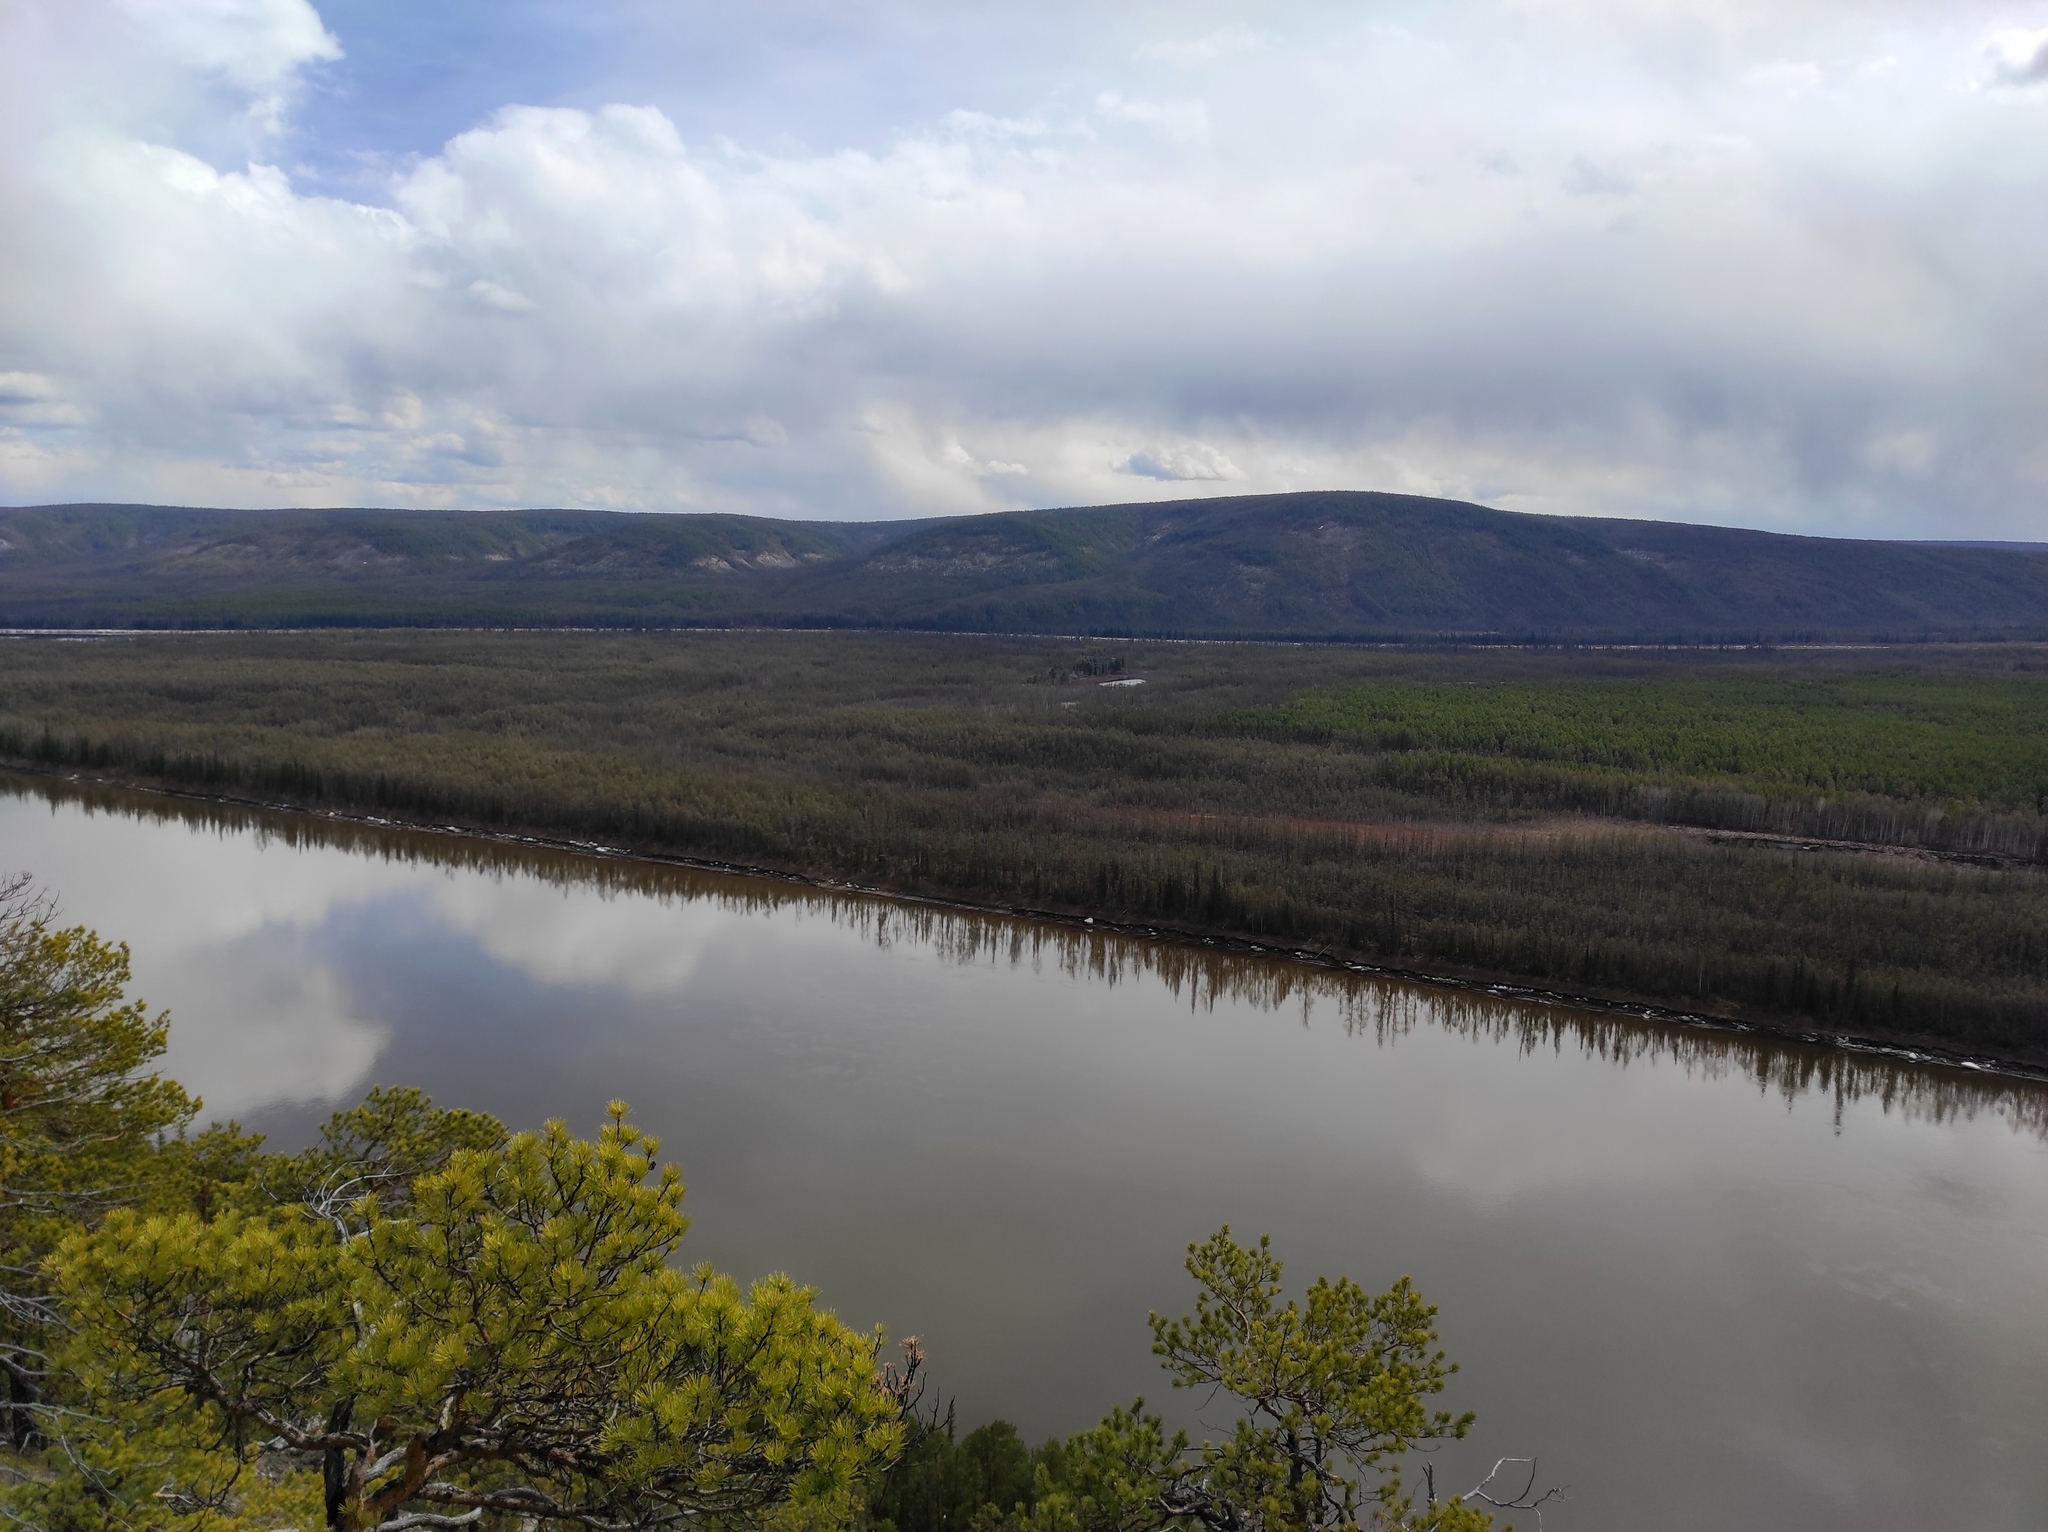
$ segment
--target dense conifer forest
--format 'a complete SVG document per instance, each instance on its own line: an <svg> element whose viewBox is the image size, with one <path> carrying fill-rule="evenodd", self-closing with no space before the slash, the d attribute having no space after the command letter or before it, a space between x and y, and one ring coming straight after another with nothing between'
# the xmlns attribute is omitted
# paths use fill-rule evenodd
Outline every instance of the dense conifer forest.
<svg viewBox="0 0 2048 1532"><path fill-rule="evenodd" d="M2042 1063L2048 1051L2048 651L2031 645L1772 650L1424 649L804 633L359 633L201 635L9 644L0 678L0 753L17 763L271 802L543 835L855 881L878 888L1240 937L1420 972L1486 978L1806 1029L1921 1042Z"/></svg>

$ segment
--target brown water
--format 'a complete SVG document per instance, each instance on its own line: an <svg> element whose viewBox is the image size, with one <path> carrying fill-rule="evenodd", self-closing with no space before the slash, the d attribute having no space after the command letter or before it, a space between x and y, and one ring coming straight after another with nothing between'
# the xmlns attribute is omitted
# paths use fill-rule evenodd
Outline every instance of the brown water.
<svg viewBox="0 0 2048 1532"><path fill-rule="evenodd" d="M2048 1527L2048 1091L2022 1082L1678 1029L1052 926L847 897L775 883L19 781L0 792L0 870L27 867L61 894L67 915L132 944L138 990L175 1015L169 1070L228 1114L293 1143L372 1082L409 1083L524 1126L554 1115L594 1131L608 1098L624 1096L689 1173L690 1251L743 1274L791 1269L850 1320L923 1335L965 1422L1004 1414L1033 1437L1076 1429L1139 1392L1162 1397L1143 1316L1187 1303L1181 1248L1220 1225L1272 1234L1295 1279L1342 1271L1378 1287L1407 1272L1440 1307L1445 1342L1464 1366L1448 1403L1480 1412L1474 1442L1440 1455L1438 1482L1462 1488L1496 1455L1533 1453L1572 1497L1546 1524L1561 1529Z"/></svg>

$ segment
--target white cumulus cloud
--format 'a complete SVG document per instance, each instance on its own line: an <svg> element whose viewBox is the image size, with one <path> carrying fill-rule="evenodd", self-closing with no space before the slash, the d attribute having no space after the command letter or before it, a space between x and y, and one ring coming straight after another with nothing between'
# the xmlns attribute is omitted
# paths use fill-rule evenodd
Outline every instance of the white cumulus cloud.
<svg viewBox="0 0 2048 1532"><path fill-rule="evenodd" d="M337 180L302 168L290 116L347 47L307 0L25 0L0 12L0 499L110 498L241 504L564 504L878 516L1334 485L1457 494L1524 509L1691 517L1823 531L2035 536L2047 514L2048 314L2036 252L2048 241L2048 91L1957 87L2036 80L2043 44L1995 4L1699 3L1392 4L1368 19L1303 8L1256 35L1205 12L1166 42L1079 9L1058 42L961 75L960 98L917 119L834 140L692 137L652 101L496 106L460 131Z"/></svg>
<svg viewBox="0 0 2048 1532"><path fill-rule="evenodd" d="M2048 28L2029 30L2008 29L1997 34L1988 49L1993 83L2024 87L2048 82Z"/></svg>
<svg viewBox="0 0 2048 1532"><path fill-rule="evenodd" d="M337 60L343 51L308 0L117 0L116 15L153 35L165 63L213 74L252 92L269 92L291 85L304 64Z"/></svg>
<svg viewBox="0 0 2048 1532"><path fill-rule="evenodd" d="M1148 447L1129 454L1118 466L1122 472L1159 481L1208 481L1241 480L1246 477L1225 455L1206 445L1196 443L1179 447Z"/></svg>

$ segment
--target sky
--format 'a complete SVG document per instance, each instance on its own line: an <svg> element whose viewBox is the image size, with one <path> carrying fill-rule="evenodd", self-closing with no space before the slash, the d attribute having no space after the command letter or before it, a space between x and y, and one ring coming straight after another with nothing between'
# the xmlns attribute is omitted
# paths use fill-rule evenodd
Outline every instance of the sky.
<svg viewBox="0 0 2048 1532"><path fill-rule="evenodd" d="M1377 489L1465 498L1510 510L1684 520L1838 536L2048 538L2048 0L1385 0L1381 3L839 0L0 0L0 503L107 500L210 505L581 506L866 519L1301 489Z"/></svg>

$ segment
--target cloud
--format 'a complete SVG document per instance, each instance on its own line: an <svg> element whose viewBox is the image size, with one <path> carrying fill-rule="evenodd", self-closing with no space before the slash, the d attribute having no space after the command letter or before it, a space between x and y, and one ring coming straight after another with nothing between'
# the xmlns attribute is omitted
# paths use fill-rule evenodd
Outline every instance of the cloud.
<svg viewBox="0 0 2048 1532"><path fill-rule="evenodd" d="M1991 83L2012 87L2026 87L2048 82L2048 28L2034 30L2005 30L1996 35L1988 49Z"/></svg>
<svg viewBox="0 0 2048 1532"><path fill-rule="evenodd" d="M889 516L1186 494L1193 488L1396 487L1557 511L1693 517L1815 530L2025 536L2048 511L2048 379L2030 362L2048 342L2035 250L2048 238L2048 149L2038 92L1957 90L1983 73L1995 6L1696 3L1394 6L1368 26L1335 14L1256 41L1227 27L1164 45L1119 13L1006 11L1019 40L997 65L973 50L914 58L920 80L957 65L958 99L906 124L879 116L834 138L691 136L658 104L502 105L442 139L324 180L290 115L344 48L304 0L122 7L116 0L30 0L0 17L0 496L228 503L565 504ZM2036 34L2000 34L1999 79L2016 86L2039 61ZM898 45L880 22L847 33L852 72ZM1160 70L1201 66L1199 96Z"/></svg>
<svg viewBox="0 0 2048 1532"><path fill-rule="evenodd" d="M54 397L57 391L52 381L37 374L26 372L0 372L0 407L44 401Z"/></svg>
<svg viewBox="0 0 2048 1532"><path fill-rule="evenodd" d="M940 460L950 467L959 468L976 475L1017 476L1029 475L1030 469L1025 464L991 459L985 461L977 459L956 441L949 444L940 454Z"/></svg>
<svg viewBox="0 0 2048 1532"><path fill-rule="evenodd" d="M1154 42L1142 46L1135 54L1140 59L1157 61L1180 67L1205 65L1237 55L1258 51L1270 45L1271 39L1244 26L1224 26L1197 38Z"/></svg>
<svg viewBox="0 0 2048 1532"><path fill-rule="evenodd" d="M498 283L479 278L469 284L468 293L478 303L485 307L508 313L527 313L538 307L533 300Z"/></svg>
<svg viewBox="0 0 2048 1532"><path fill-rule="evenodd" d="M957 109L945 114L944 123L947 128L964 136L972 135L995 139L1035 138L1045 136L1050 130L1045 122L1035 119L1011 119L963 109Z"/></svg>
<svg viewBox="0 0 2048 1532"><path fill-rule="evenodd" d="M1595 162L1585 154L1575 154L1563 177L1563 186L1571 195L1593 197L1625 197L1633 191L1636 183L1632 177Z"/></svg>
<svg viewBox="0 0 2048 1532"><path fill-rule="evenodd" d="M343 51L308 0L120 0L115 9L122 19L150 33L164 63L213 75L252 93L275 92L293 85L304 65L340 59Z"/></svg>
<svg viewBox="0 0 2048 1532"><path fill-rule="evenodd" d="M1199 101L1155 101L1126 98L1117 92L1109 91L1098 95L1095 105L1096 113L1104 122L1148 128L1167 140L1190 144L1202 143L1210 138L1210 122L1206 105Z"/></svg>
<svg viewBox="0 0 2048 1532"><path fill-rule="evenodd" d="M1241 480L1247 477L1226 456L1210 447L1197 443L1177 448L1149 447L1130 454L1117 465L1120 472L1156 480L1176 482Z"/></svg>
<svg viewBox="0 0 2048 1532"><path fill-rule="evenodd" d="M118 68L121 87L140 84L129 92L132 104L159 123L188 116L216 90L240 96L239 109L227 113L248 143L272 139L283 129L310 68L339 61L344 52L309 0L111 0L111 8L85 0L83 24L118 29L97 35L123 37L126 47L98 45L98 62ZM155 79L134 81L137 65L154 66Z"/></svg>
<svg viewBox="0 0 2048 1532"><path fill-rule="evenodd" d="M1779 59L1750 68L1743 76L1744 84L1793 98L1805 95L1817 89L1824 81L1824 71L1816 62Z"/></svg>

